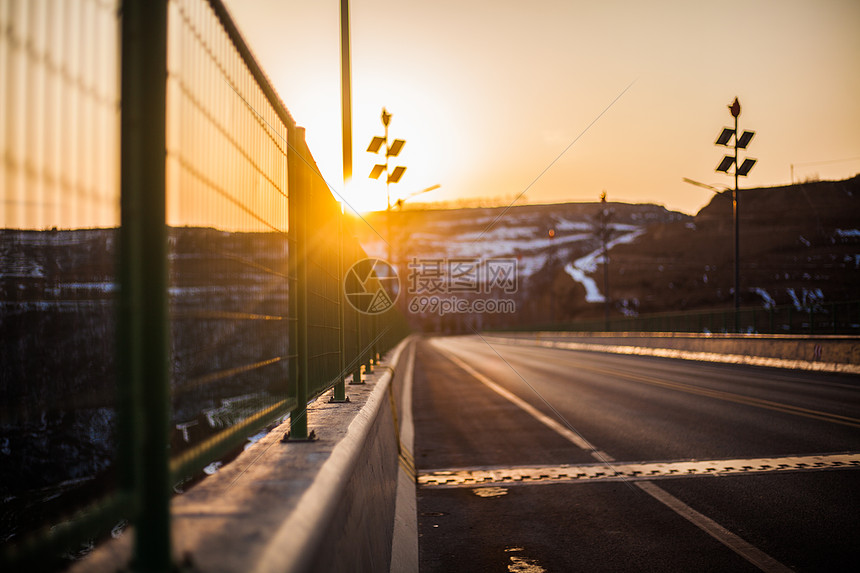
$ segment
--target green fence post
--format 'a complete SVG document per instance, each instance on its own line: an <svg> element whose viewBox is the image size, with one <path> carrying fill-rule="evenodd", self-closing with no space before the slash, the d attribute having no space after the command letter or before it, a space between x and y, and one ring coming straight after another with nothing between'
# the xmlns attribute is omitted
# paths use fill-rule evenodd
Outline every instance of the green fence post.
<svg viewBox="0 0 860 573"><path fill-rule="evenodd" d="M351 361L354 362L355 368L353 372L352 385L363 384L362 375L362 358L361 354L362 342L362 332L363 320L361 315L356 309L355 314L355 326L356 330L355 335L355 351Z"/></svg>
<svg viewBox="0 0 860 573"><path fill-rule="evenodd" d="M354 366L351 384L354 385L362 384L362 340L363 316L354 307L351 312L354 317L355 334L354 339L355 345L355 349L350 358L350 365ZM351 256L349 260L354 264L361 258L361 253L358 247L358 239L352 234L352 241Z"/></svg>
<svg viewBox="0 0 860 573"><path fill-rule="evenodd" d="M379 324L378 315L374 315L372 320L373 330L372 334L373 338L373 344L371 354L371 359L374 366L378 365L381 352L379 344L380 341L379 336Z"/></svg>
<svg viewBox="0 0 860 573"><path fill-rule="evenodd" d="M298 173L292 173L294 166L296 170L300 168L292 158L297 152L288 146L287 154L288 170L288 279L288 351L289 361L288 368L287 397L296 397L299 377L299 360L300 356L298 348L300 335L298 325L298 258L299 243L297 233L298 224L294 192L299 193L289 185L293 184L297 188L299 187ZM291 146L291 134L297 127L292 123L287 126L288 142ZM292 422L293 415L291 412L290 417Z"/></svg>
<svg viewBox="0 0 860 573"><path fill-rule="evenodd" d="M171 570L169 455L169 402L168 349L166 201L165 194L167 39L167 1L127 0L122 4L121 95L121 257L120 314L124 333L119 337L126 346L120 354L124 361L119 370L132 389L126 394L140 403L140 416L133 441L139 448L131 464L135 467L136 527L133 570L146 572Z"/></svg>
<svg viewBox="0 0 860 573"><path fill-rule="evenodd" d="M295 380L290 382L295 394L297 403L290 415L290 439L297 440L308 439L307 411L308 393L308 244L307 214L309 188L307 174L305 132L304 128L291 125L288 129L288 179L290 228L295 230L295 243L289 253L292 262L290 266L296 270L296 293L290 293L290 297L295 296L295 343L296 355Z"/></svg>
<svg viewBox="0 0 860 573"><path fill-rule="evenodd" d="M339 403L348 402L345 390L346 363L345 332L345 293L343 287L345 269L344 268L344 244L343 213L336 213L338 228L337 246L338 270L337 274L338 280L337 290L339 294L337 298L338 302L338 328L337 332L338 340L338 380L334 387L331 402Z"/></svg>

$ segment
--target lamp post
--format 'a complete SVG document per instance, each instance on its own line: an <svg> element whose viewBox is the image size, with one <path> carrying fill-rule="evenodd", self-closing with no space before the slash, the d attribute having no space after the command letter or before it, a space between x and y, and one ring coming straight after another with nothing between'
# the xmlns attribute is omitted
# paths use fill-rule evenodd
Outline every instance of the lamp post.
<svg viewBox="0 0 860 573"><path fill-rule="evenodd" d="M349 6L348 0L341 0L340 4L341 46L341 84L343 181L345 191L348 186L352 177L352 140L351 97L351 64L350 49ZM339 366L340 372L339 379L333 390L332 402L343 403L348 401L345 391L346 357L345 316L344 302L341 298L338 310L339 352ZM345 273L344 264L344 222L342 214L338 218L338 277L343 282ZM360 383L361 379L360 365L353 373L353 384ZM360 349L360 335L356 332L356 347Z"/></svg>
<svg viewBox="0 0 860 573"><path fill-rule="evenodd" d="M407 167L401 166L395 167L393 171L389 171L389 157L397 157L406 141L398 138L389 144L388 137L388 128L392 115L383 107L381 117L384 128L384 136L374 136L366 150L371 153L380 153L383 143L385 148L385 164L377 164L373 167L369 177L377 180L384 171L386 175L386 194L387 198L386 217L388 249L388 260L391 261L392 252L391 239L391 209L390 184L399 182Z"/></svg>
<svg viewBox="0 0 860 573"><path fill-rule="evenodd" d="M602 245L604 276L604 290L605 294L604 301L604 310L605 330L610 331L610 306L611 302L609 288L609 265L608 244L611 232L610 223L612 216L607 204L607 198L606 191L603 191L600 196L601 205L600 218L600 237Z"/></svg>
<svg viewBox="0 0 860 573"><path fill-rule="evenodd" d="M725 127L714 144L733 148L733 155L726 155L716 169L716 171L728 173L729 169L734 165L734 186L732 198L733 206L734 248L734 307L737 312L740 302L739 256L739 194L738 177L747 175L757 160L748 158L744 160L742 164L738 165L738 149L745 149L755 134L751 131L745 131L738 137L738 119L741 112L741 107L737 97L728 107L734 119L734 129ZM729 145L730 140L734 143Z"/></svg>
<svg viewBox="0 0 860 573"><path fill-rule="evenodd" d="M550 227L547 232L549 251L549 255L546 267L549 272L550 281L549 285L550 305L550 314L548 322L556 322L557 311L556 304L556 298L553 292L553 286L555 271L556 260L554 239L556 232L554 228Z"/></svg>

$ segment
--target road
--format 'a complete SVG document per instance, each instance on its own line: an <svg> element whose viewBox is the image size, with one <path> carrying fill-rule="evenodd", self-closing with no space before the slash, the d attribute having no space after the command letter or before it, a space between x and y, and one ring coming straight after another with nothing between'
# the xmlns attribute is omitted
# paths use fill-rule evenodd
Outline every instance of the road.
<svg viewBox="0 0 860 573"><path fill-rule="evenodd" d="M413 402L418 479L419 549L421 571L758 571L860 571L860 377L544 348L470 336L421 340L415 355Z"/></svg>

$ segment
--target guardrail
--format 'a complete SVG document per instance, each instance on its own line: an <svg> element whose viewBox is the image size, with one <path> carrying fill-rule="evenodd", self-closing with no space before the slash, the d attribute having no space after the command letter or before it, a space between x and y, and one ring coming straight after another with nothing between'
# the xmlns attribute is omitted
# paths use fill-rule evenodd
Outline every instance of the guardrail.
<svg viewBox="0 0 860 573"><path fill-rule="evenodd" d="M696 310L676 312L653 313L626 317L612 317L608 322L604 319L544 323L527 327L518 326L508 330L527 330L601 332L679 332L724 333L795 334L824 335L829 334L860 334L860 301L824 303L801 306L790 305L733 309Z"/></svg>
<svg viewBox="0 0 860 573"><path fill-rule="evenodd" d="M3 68L3 218L0 289L4 346L0 368L1 490L9 519L4 522L2 564L62 566L61 554L134 523L135 570L171 569L169 505L173 487L242 446L248 437L290 414L290 439L308 439L306 403L334 387L334 401L346 400L345 379L360 383L362 372L409 330L396 309L372 318L344 303L344 270L366 256L351 231L350 223L316 166L303 136L247 47L220 0L123 0L83 0L52 4L11 2L0 9L0 53L9 65Z"/></svg>

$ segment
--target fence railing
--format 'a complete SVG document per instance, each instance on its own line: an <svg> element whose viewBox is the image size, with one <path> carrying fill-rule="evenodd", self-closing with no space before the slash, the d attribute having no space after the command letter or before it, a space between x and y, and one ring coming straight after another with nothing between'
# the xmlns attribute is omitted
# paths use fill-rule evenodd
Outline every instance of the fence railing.
<svg viewBox="0 0 860 573"><path fill-rule="evenodd" d="M571 331L594 332L598 331L627 332L755 333L764 334L807 334L811 335L842 334L860 334L860 300L845 302L819 303L804 306L788 305L734 309L697 310L648 314L632 317L612 317L608 322L604 319L549 323L530 326L529 330Z"/></svg>
<svg viewBox="0 0 860 573"><path fill-rule="evenodd" d="M4 340L0 377L0 489L3 498L2 563L20 566L31 560L43 568L63 565L81 547L134 523L134 569L163 571L171 567L169 501L175 484L238 449L248 437L290 414L290 439L308 439L307 402L333 388L333 401L345 400L347 378L356 383L377 358L407 333L406 321L394 309L374 317L345 304L345 270L366 257L343 211L317 168L304 137L258 65L220 0L123 0L79 0L53 4L0 0L0 53L3 222L0 232L0 326Z"/></svg>

